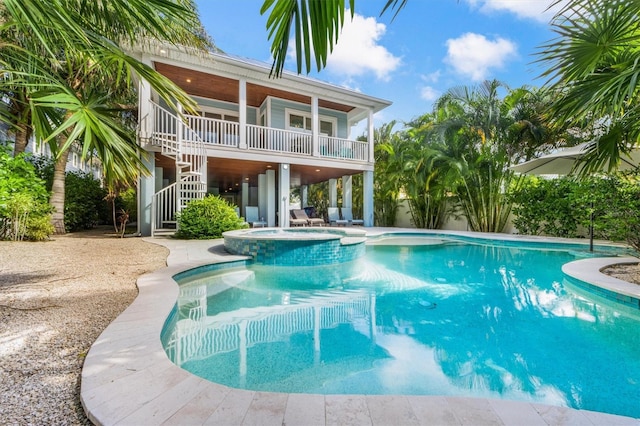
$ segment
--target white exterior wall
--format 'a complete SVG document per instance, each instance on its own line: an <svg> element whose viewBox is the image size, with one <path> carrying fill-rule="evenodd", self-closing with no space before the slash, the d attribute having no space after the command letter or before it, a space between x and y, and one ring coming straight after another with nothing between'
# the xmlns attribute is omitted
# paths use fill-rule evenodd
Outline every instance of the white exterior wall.
<svg viewBox="0 0 640 426"><path fill-rule="evenodd" d="M408 204L408 200L400 200L396 214L396 221L395 226L402 228L415 228L414 224L412 223L411 216ZM457 220L453 215L446 219L441 230L464 231L469 231L466 218L461 216ZM513 213L509 219L503 233L510 234L518 233L513 224Z"/></svg>

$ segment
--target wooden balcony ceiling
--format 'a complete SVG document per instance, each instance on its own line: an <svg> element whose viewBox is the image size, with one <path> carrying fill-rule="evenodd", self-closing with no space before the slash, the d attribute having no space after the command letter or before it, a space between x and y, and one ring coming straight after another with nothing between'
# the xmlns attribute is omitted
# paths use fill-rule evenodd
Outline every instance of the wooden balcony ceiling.
<svg viewBox="0 0 640 426"><path fill-rule="evenodd" d="M156 70L174 82L186 92L191 95L239 104L239 81L233 79L161 63L155 63ZM308 96L251 83L247 83L247 102L249 106L259 107L268 96L307 104L311 104L311 98ZM319 107L346 112L351 111L355 107L319 99Z"/></svg>
<svg viewBox="0 0 640 426"><path fill-rule="evenodd" d="M240 188L243 182L249 182L250 186L258 186L258 175L266 173L267 170L276 170L276 179L278 179L279 163L274 163L210 158L208 165L208 177L209 183L216 182L222 193L223 189L229 190L229 188L236 190ZM296 165L290 164L290 186L294 187L327 181L332 178L337 178L354 173L354 171L344 169Z"/></svg>
<svg viewBox="0 0 640 426"><path fill-rule="evenodd" d="M258 174L264 174L268 170L276 170L276 180L278 176L279 164L275 162L265 162L238 160L222 158L208 158L207 180L210 187L218 187L221 193L225 190L232 192L240 191L243 182L249 182L250 186L258 187ZM290 175L291 187L295 187L327 181L332 178L336 178L357 173L356 171L347 169L296 165L292 163ZM172 170L175 166L174 160L157 153L156 158L156 166Z"/></svg>

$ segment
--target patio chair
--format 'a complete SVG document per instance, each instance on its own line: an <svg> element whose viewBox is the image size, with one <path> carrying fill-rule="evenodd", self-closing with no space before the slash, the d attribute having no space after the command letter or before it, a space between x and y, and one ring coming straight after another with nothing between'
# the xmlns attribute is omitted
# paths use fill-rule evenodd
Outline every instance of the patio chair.
<svg viewBox="0 0 640 426"><path fill-rule="evenodd" d="M344 208L344 206L341 210L343 219L349 221L347 222L351 225L358 225L363 226L364 224L364 220L360 219L353 219L352 213L352 209L350 208Z"/></svg>
<svg viewBox="0 0 640 426"><path fill-rule="evenodd" d="M293 213L293 210L291 210L290 213L289 225L293 227L296 226L304 226L308 225L308 220L306 219L296 219Z"/></svg>
<svg viewBox="0 0 640 426"><path fill-rule="evenodd" d="M257 206L245 206L245 221L250 224L251 227L267 227L267 222L259 220L259 210Z"/></svg>
<svg viewBox="0 0 640 426"><path fill-rule="evenodd" d="M304 209L293 209L292 213L295 219L302 219L306 220L308 225L311 226L321 226L325 224L324 220L320 218L309 218Z"/></svg>
<svg viewBox="0 0 640 426"><path fill-rule="evenodd" d="M328 215L329 225L333 225L340 226L340 225L345 226L348 224L348 220L340 219L339 209L336 207L329 207L328 210Z"/></svg>

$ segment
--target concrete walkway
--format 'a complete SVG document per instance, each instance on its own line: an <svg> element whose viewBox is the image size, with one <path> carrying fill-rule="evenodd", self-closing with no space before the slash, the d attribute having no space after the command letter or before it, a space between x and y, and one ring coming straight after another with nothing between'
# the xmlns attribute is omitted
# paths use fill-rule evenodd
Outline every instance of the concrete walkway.
<svg viewBox="0 0 640 426"><path fill-rule="evenodd" d="M104 425L199 425L204 424L227 425L334 425L568 425L640 425L640 420L588 411L530 403L490 399L434 396L335 395L290 394L248 391L230 388L207 381L189 373L170 362L164 351L159 337L165 321L177 299L178 287L171 277L181 271L205 264L240 259L225 252L221 240L185 241L150 237L147 241L165 246L170 249L167 268L143 276L138 280L139 296L97 339L87 356L82 373L81 397L86 413L94 423Z"/></svg>

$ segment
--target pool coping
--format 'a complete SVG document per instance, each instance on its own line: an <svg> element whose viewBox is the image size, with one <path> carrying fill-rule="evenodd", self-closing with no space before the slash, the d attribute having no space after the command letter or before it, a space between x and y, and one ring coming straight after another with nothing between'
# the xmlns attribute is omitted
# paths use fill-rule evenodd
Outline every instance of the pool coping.
<svg viewBox="0 0 640 426"><path fill-rule="evenodd" d="M178 285L171 277L182 271L207 264L246 259L246 257L225 254L221 240L186 241L163 238L144 238L149 242L166 246L170 251L166 268L141 276L137 282L139 294L132 304L107 327L92 346L84 362L81 380L81 402L89 419L98 425L245 424L305 424L516 424L626 424L640 425L640 420L616 415L534 403L494 399L439 396L331 395L292 394L251 391L229 388L195 376L172 363L165 354L160 339L160 334L166 319L175 304L178 294ZM583 259L577 269L582 278L601 280L602 258ZM371 235L387 232L417 232L396 228L366 228ZM620 258L607 258L613 264L620 263ZM455 233L471 236L482 236L476 233ZM490 233L493 238L504 236ZM504 235L507 240L515 237Z"/></svg>

